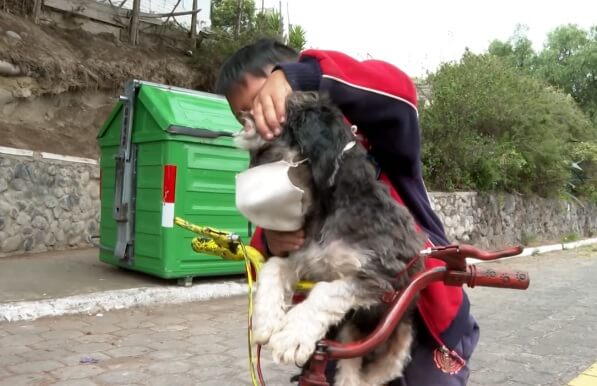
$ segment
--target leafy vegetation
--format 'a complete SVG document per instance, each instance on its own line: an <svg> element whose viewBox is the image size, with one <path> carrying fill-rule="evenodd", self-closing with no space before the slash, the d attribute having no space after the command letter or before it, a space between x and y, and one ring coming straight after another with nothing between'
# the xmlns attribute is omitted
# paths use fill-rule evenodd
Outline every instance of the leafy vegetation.
<svg viewBox="0 0 597 386"><path fill-rule="evenodd" d="M218 70L226 58L243 46L264 37L274 38L298 50L304 49L306 44L306 31L299 25L290 25L285 35L284 20L280 12L270 9L257 11L253 0L213 0L211 18L213 35L206 39L202 40L199 46L194 53L193 59L194 65L199 74L199 80L196 89L212 92L215 84Z"/></svg>
<svg viewBox="0 0 597 386"><path fill-rule="evenodd" d="M489 45L487 53L477 55L466 51L458 63L445 63L425 80L432 89L430 101L420 111L424 142L423 154L426 177L433 189L448 190L504 191L545 196L564 194L597 200L597 86L595 79L597 68L597 37L596 28L584 31L575 26L562 26L550 33L543 51L535 53L523 27L519 27L511 39L505 42L496 40Z"/></svg>
<svg viewBox="0 0 597 386"><path fill-rule="evenodd" d="M597 26L584 30L575 25L566 25L556 28L548 34L545 46L540 52L534 52L531 42L526 36L526 29L519 25L512 37L506 42L495 40L489 45L489 53L504 59L521 70L547 82L564 92L570 94L589 117L596 123L597 115Z"/></svg>

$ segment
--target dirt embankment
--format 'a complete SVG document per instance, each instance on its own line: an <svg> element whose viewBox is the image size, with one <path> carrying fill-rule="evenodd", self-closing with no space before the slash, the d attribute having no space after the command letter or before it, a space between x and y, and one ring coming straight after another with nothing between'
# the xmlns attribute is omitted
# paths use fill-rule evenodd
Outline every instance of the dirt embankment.
<svg viewBox="0 0 597 386"><path fill-rule="evenodd" d="M188 59L182 52L163 47L155 48L133 47L119 41L109 34L96 35L80 30L65 30L52 25L37 25L22 17L0 12L0 146L6 146L95 158L98 154L95 137L127 81L134 78L189 88L194 88L195 72L187 63Z"/></svg>

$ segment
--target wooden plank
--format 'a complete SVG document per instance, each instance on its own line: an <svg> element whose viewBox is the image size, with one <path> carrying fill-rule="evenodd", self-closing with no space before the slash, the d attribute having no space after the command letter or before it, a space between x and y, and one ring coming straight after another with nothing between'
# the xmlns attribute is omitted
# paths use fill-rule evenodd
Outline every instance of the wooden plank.
<svg viewBox="0 0 597 386"><path fill-rule="evenodd" d="M172 16L173 16L193 15L195 18L197 13L201 11L201 9L197 8L196 9L189 11L173 12L169 13L155 14L142 14L142 17L147 18L162 18Z"/></svg>
<svg viewBox="0 0 597 386"><path fill-rule="evenodd" d="M191 48L194 49L196 48L197 38L197 13L193 13L192 15L191 22L191 32L190 30L191 38ZM193 9L197 9L198 1L199 0L193 0L193 4L192 7Z"/></svg>
<svg viewBox="0 0 597 386"><path fill-rule="evenodd" d="M131 13L131 10L115 7L92 0L44 0L44 6L50 8L60 11L74 14L122 28L128 26ZM152 19L150 20L144 20L144 22L157 25L164 23L159 19ZM140 13L139 17L143 17L146 13Z"/></svg>
<svg viewBox="0 0 597 386"><path fill-rule="evenodd" d="M70 13L119 27L123 27L128 20L128 16L126 10L122 10L122 12L116 12L108 5L97 3L99 2L84 0L44 0L44 6L57 10Z"/></svg>

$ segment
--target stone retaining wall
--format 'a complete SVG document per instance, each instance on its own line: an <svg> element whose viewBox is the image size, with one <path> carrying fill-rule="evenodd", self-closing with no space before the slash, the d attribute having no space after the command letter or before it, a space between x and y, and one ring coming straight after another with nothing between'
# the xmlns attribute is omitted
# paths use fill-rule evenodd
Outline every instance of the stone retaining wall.
<svg viewBox="0 0 597 386"><path fill-rule="evenodd" d="M99 166L91 163L62 161L51 159L52 155L24 151L25 156L17 156L0 154L0 255L84 247L90 246L90 236L99 234Z"/></svg>
<svg viewBox="0 0 597 386"><path fill-rule="evenodd" d="M12 151L21 155L0 154L0 256L40 251L58 250L91 246L90 237L99 235L99 167L94 160L80 160L76 162L53 159L52 155L27 151ZM504 194L483 195L472 192L453 193L430 193L434 209L439 213L451 241L473 243L482 247L489 248L518 243L533 243L561 241L564 236L589 237L597 234L597 206L566 201L528 198Z"/></svg>
<svg viewBox="0 0 597 386"><path fill-rule="evenodd" d="M509 194L496 194L484 195L473 192L458 192L456 193L430 193L432 206L440 216L451 241L473 243L485 248L499 247L519 243L524 245L563 241L565 237L572 238L594 237L597 232L597 205L564 200L545 199L537 197L527 198Z"/></svg>

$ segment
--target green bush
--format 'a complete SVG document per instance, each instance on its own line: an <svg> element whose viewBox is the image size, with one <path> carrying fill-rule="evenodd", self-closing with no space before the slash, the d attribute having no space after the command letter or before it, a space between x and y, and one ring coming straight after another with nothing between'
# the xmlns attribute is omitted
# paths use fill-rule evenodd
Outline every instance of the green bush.
<svg viewBox="0 0 597 386"><path fill-rule="evenodd" d="M597 202L597 142L579 142L572 145L571 150L571 173L572 175L568 187L570 192L576 196L587 197L592 201Z"/></svg>
<svg viewBox="0 0 597 386"><path fill-rule="evenodd" d="M595 131L587 117L581 112L572 98L561 93L539 80L520 72L510 63L493 55L475 55L467 52L458 63L444 63L437 72L429 76L427 80L433 92L430 103L422 108L420 117L424 144L423 149L423 160L426 176L431 188L437 190L458 190L467 189L479 191L497 190L546 196L555 195L565 190L571 177L572 154L581 142L592 143L595 139Z"/></svg>

